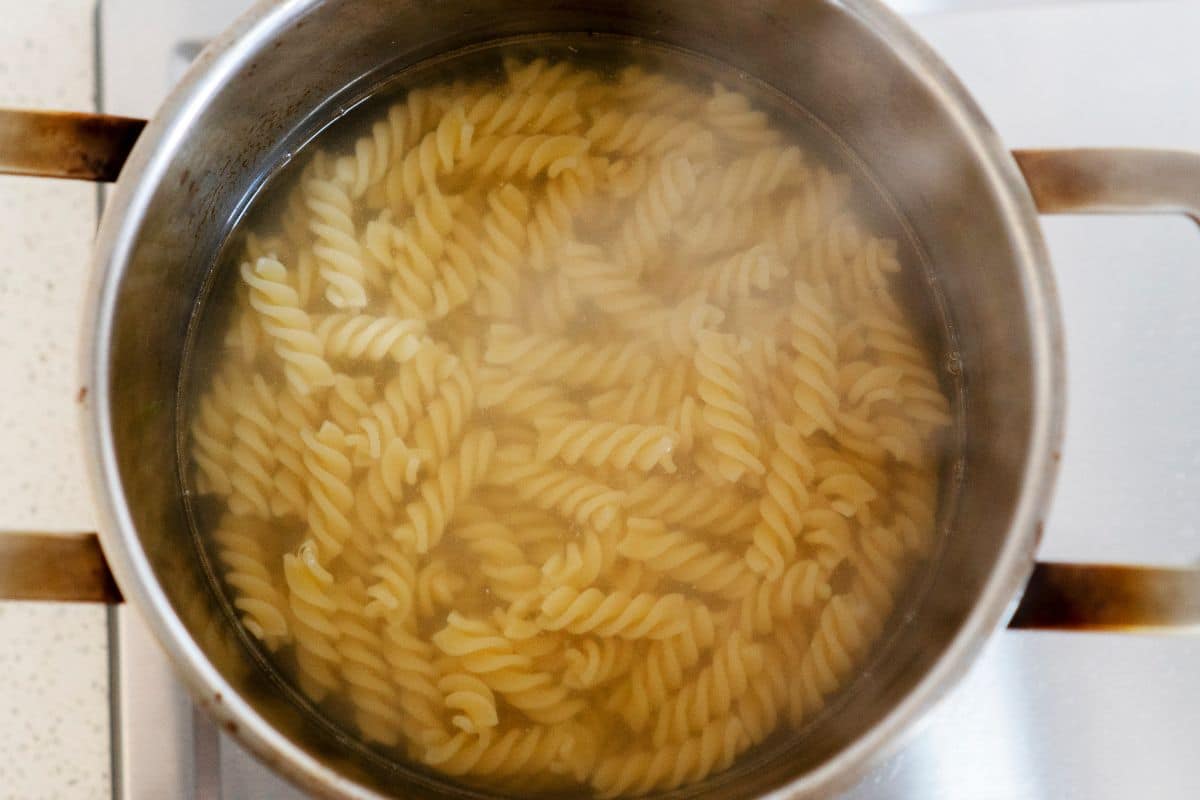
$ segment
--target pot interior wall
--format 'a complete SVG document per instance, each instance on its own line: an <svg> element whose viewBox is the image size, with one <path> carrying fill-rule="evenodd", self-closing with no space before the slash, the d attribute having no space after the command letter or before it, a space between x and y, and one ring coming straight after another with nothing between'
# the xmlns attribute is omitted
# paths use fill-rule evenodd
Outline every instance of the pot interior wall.
<svg viewBox="0 0 1200 800"><path fill-rule="evenodd" d="M740 3L593 2L379 2L348 0L275 11L258 24L279 24L273 37L254 36L215 63L228 74L221 88L175 109L190 118L170 128L170 141L158 155L171 160L154 178L120 287L112 328L110 402L121 483L139 539L181 623L231 684L265 719L318 759L378 792L422 796L446 796L444 785L382 758L330 727L314 723L296 694L282 686L217 602L184 513L175 447L180 419L178 393L185 337L223 242L246 197L292 143L302 140L327 116L329 98L348 101L397 70L450 50L507 36L549 32L619 33L664 42L708 55L755 76L786 94L838 135L891 196L912 229L900 255L907 264L924 263L948 308L951 331L930 330L930 341L956 341L962 391L958 396L960 458L948 463L948 473L963 478L956 502L945 504L942 523L947 532L939 557L885 651L849 694L801 735L781 740L710 784L680 793L733 798L757 795L821 765L885 717L941 658L981 594L1010 535L1009 526L1030 441L1032 382L1027 295L1014 264L1021 258L1003 219L1006 211L979 159L982 145L928 76L891 49L867 23L838 4L758 0ZM133 164L145 164L144 148Z"/></svg>

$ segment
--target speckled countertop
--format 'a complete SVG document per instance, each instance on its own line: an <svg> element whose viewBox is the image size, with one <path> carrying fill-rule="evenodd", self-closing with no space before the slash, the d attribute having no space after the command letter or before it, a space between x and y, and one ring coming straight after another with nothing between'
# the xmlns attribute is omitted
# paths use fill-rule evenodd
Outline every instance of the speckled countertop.
<svg viewBox="0 0 1200 800"><path fill-rule="evenodd" d="M74 402L79 329L97 207L96 187L80 183L0 177L0 370L6 389L0 393L0 530L84 530L93 525ZM106 610L100 607L0 602L0 798L100 798L110 793L108 677ZM94 108L94 0L0 0L0 106L88 110Z"/></svg>

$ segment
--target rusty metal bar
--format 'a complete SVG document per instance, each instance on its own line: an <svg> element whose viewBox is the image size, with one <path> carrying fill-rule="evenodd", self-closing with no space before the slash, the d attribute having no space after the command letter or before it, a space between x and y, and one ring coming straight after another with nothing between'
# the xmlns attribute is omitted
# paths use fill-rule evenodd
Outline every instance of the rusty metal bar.
<svg viewBox="0 0 1200 800"><path fill-rule="evenodd" d="M0 600L70 601L116 603L122 602L122 596L108 568L96 534L86 533L64 535L18 532L0 532Z"/></svg>
<svg viewBox="0 0 1200 800"><path fill-rule="evenodd" d="M1016 150L1013 154L1040 211L1049 214L1072 213L1181 213L1200 223L1200 153L1185 151L1107 148Z"/></svg>
<svg viewBox="0 0 1200 800"><path fill-rule="evenodd" d="M1034 629L1163 633L1200 633L1200 570L1106 565L1037 563L1017 610L1009 624L1013 629Z"/></svg>
<svg viewBox="0 0 1200 800"><path fill-rule="evenodd" d="M99 181L115 181L130 151L146 123L140 119L86 113L0 109L0 174L11 174Z"/></svg>
<svg viewBox="0 0 1200 800"><path fill-rule="evenodd" d="M1200 633L1200 570L1108 565L1037 563L1009 627L1019 629ZM1016 150L1013 154L1040 212L1049 214L1086 213L1182 213L1200 224L1200 153L1186 151L1110 148Z"/></svg>

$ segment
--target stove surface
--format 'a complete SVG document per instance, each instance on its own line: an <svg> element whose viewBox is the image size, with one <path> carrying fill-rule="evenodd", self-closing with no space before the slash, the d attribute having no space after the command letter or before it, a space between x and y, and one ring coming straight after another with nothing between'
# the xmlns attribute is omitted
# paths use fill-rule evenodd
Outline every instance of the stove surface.
<svg viewBox="0 0 1200 800"><path fill-rule="evenodd" d="M1041 555L1044 559L1185 564L1200 558L1200 432L1194 398L1200 396L1200 237L1194 225L1177 218L1056 218L1043 221L1065 314L1069 359L1068 434L1059 484ZM1174 800L1200 796L1200 638L999 632L958 690L887 760L845 798L1123 800L1134 795ZM1034 0L896 0L895 4L955 70L1011 147L1115 145L1200 149L1200 108L1191 77L1199 74L1200 3L1184 2L1047 3ZM194 711L145 630L130 611L122 608L114 632L114 742L117 798L291 798L302 796L253 760ZM100 0L101 110L121 114L148 116L203 43L248 5L241 0Z"/></svg>

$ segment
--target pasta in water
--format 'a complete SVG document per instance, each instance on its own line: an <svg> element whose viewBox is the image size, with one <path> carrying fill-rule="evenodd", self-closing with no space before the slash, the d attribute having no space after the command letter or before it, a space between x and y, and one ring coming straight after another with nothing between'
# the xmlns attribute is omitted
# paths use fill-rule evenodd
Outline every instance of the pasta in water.
<svg viewBox="0 0 1200 800"><path fill-rule="evenodd" d="M940 436L950 422L949 405L898 285L898 248L850 208L851 186L742 93L725 86L693 84L635 66L611 72L544 58L504 61L500 75L415 88L377 118L358 123L357 138L309 157L293 187L245 239L228 326L193 409L190 450L199 502L212 509L215 562L245 628L278 658L312 700L345 710L360 737L440 773L518 792L587 789L602 797L664 790L703 780L773 734L805 724L851 679L893 611L904 582L935 541Z"/></svg>

